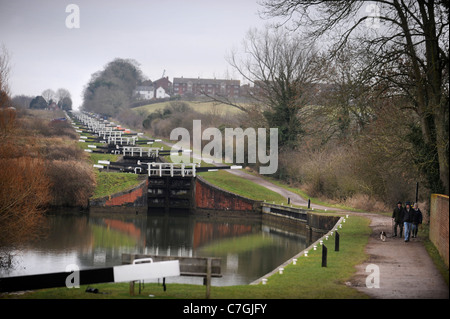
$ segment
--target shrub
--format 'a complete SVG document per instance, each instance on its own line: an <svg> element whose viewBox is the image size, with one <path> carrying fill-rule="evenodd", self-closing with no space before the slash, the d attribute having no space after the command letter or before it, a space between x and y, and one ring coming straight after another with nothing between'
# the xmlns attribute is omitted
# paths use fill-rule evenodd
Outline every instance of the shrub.
<svg viewBox="0 0 450 319"><path fill-rule="evenodd" d="M68 145L53 145L45 148L41 150L41 152L47 160L81 160L85 158L85 152L79 147L76 145L70 144Z"/></svg>
<svg viewBox="0 0 450 319"><path fill-rule="evenodd" d="M0 158L0 246L5 245L14 245L22 243L34 237L42 220L44 210L50 199L49 180L45 173L43 160L29 157L23 157L19 158Z"/></svg>
<svg viewBox="0 0 450 319"><path fill-rule="evenodd" d="M89 198L93 193L95 186L95 176L91 167L87 162L71 160L66 161L58 160L53 160L46 163L46 171L51 183L51 190L52 198L50 204L56 206L78 206L87 207Z"/></svg>

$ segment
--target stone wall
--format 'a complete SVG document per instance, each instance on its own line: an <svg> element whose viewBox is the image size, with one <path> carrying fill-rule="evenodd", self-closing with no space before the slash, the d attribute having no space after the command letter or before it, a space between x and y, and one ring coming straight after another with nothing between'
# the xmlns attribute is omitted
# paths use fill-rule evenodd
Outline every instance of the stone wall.
<svg viewBox="0 0 450 319"><path fill-rule="evenodd" d="M449 267L449 196L445 195L435 194L431 194L430 211L430 224L429 237L430 239L438 250L444 261L447 267Z"/></svg>

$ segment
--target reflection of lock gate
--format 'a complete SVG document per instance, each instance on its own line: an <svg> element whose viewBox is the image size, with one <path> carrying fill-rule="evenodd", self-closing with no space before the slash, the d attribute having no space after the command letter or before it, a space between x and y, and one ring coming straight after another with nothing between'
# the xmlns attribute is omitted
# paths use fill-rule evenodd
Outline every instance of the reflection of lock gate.
<svg viewBox="0 0 450 319"><path fill-rule="evenodd" d="M68 277L72 277L76 284L82 285L98 283L125 282L148 279L155 279L176 276L180 276L180 265L178 260L173 260L154 262L149 257L141 260L135 259L132 265L123 265L105 268L78 270L71 272L64 272L10 277L0 278L0 292L9 292L49 288L65 287Z"/></svg>

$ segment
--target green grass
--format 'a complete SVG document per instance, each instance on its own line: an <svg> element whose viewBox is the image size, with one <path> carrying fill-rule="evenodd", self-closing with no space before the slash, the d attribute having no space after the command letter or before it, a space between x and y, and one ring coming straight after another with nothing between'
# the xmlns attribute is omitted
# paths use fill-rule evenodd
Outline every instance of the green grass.
<svg viewBox="0 0 450 319"><path fill-rule="evenodd" d="M429 238L429 225L425 224L421 224L419 228L419 232L418 233L419 237L423 239L423 243L427 251L441 275L442 275L447 285L449 285L449 269L446 265L444 261L436 247L433 243Z"/></svg>
<svg viewBox="0 0 450 319"><path fill-rule="evenodd" d="M225 171L219 171L215 172L211 172L199 173L198 175L205 179L207 181L225 190L242 196L250 199L257 200L265 200L268 202L274 202L277 204L286 203L286 198L281 195L255 183L241 178L235 175L229 173Z"/></svg>
<svg viewBox="0 0 450 319"><path fill-rule="evenodd" d="M194 111L201 113L211 113L219 115L219 114L232 113L238 113L243 112L232 106L224 104L220 104L213 102L204 102L186 101L182 101L189 105ZM151 104L138 107L131 109L136 113L145 116L145 117L154 112L161 110L170 105L171 101Z"/></svg>
<svg viewBox="0 0 450 319"><path fill-rule="evenodd" d="M139 175L130 173L108 172L100 171L96 170L95 174L96 174L97 187L96 187L92 198L99 198L105 196L112 195L118 192L126 190L131 188L135 186L140 183Z"/></svg>
<svg viewBox="0 0 450 319"><path fill-rule="evenodd" d="M211 298L222 299L359 299L368 297L355 289L344 285L356 272L355 266L364 262L367 256L364 251L371 230L369 226L370 220L363 217L351 216L339 231L340 235L340 252L334 252L334 235L324 242L328 249L327 267L321 267L321 258L322 250L320 245L316 251L310 249L308 257L299 257L296 265L290 264L286 266L283 275L277 273L269 277L266 285L242 285L223 287L211 286ZM22 295L4 295L3 298L48 299L56 298L63 299L195 299L205 299L205 287L200 285L178 284L171 284L170 278L167 278L167 291L163 292L162 285L146 283L144 289L140 295L135 287L135 296L129 296L129 283L90 285L105 294L93 294L84 292L87 286L72 289L64 288L44 289L26 293Z"/></svg>

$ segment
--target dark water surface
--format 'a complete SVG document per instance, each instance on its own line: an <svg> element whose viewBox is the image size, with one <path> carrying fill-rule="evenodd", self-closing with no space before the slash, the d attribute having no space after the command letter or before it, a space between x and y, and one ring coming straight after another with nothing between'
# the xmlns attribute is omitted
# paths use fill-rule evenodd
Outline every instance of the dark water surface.
<svg viewBox="0 0 450 319"><path fill-rule="evenodd" d="M222 257L222 278L212 278L212 284L218 286L248 284L269 272L307 247L310 243L307 233L295 227L290 227L264 223L260 218L223 218L181 214L163 214L143 216L139 215L98 215L94 214L76 215L63 214L47 216L48 230L46 237L17 251L14 260L14 269L0 271L0 277L65 271L68 265L75 264L81 269L121 265L121 253L134 253L155 254L168 256L209 257ZM181 282L202 284L202 279L193 277L168 278L168 282Z"/></svg>

